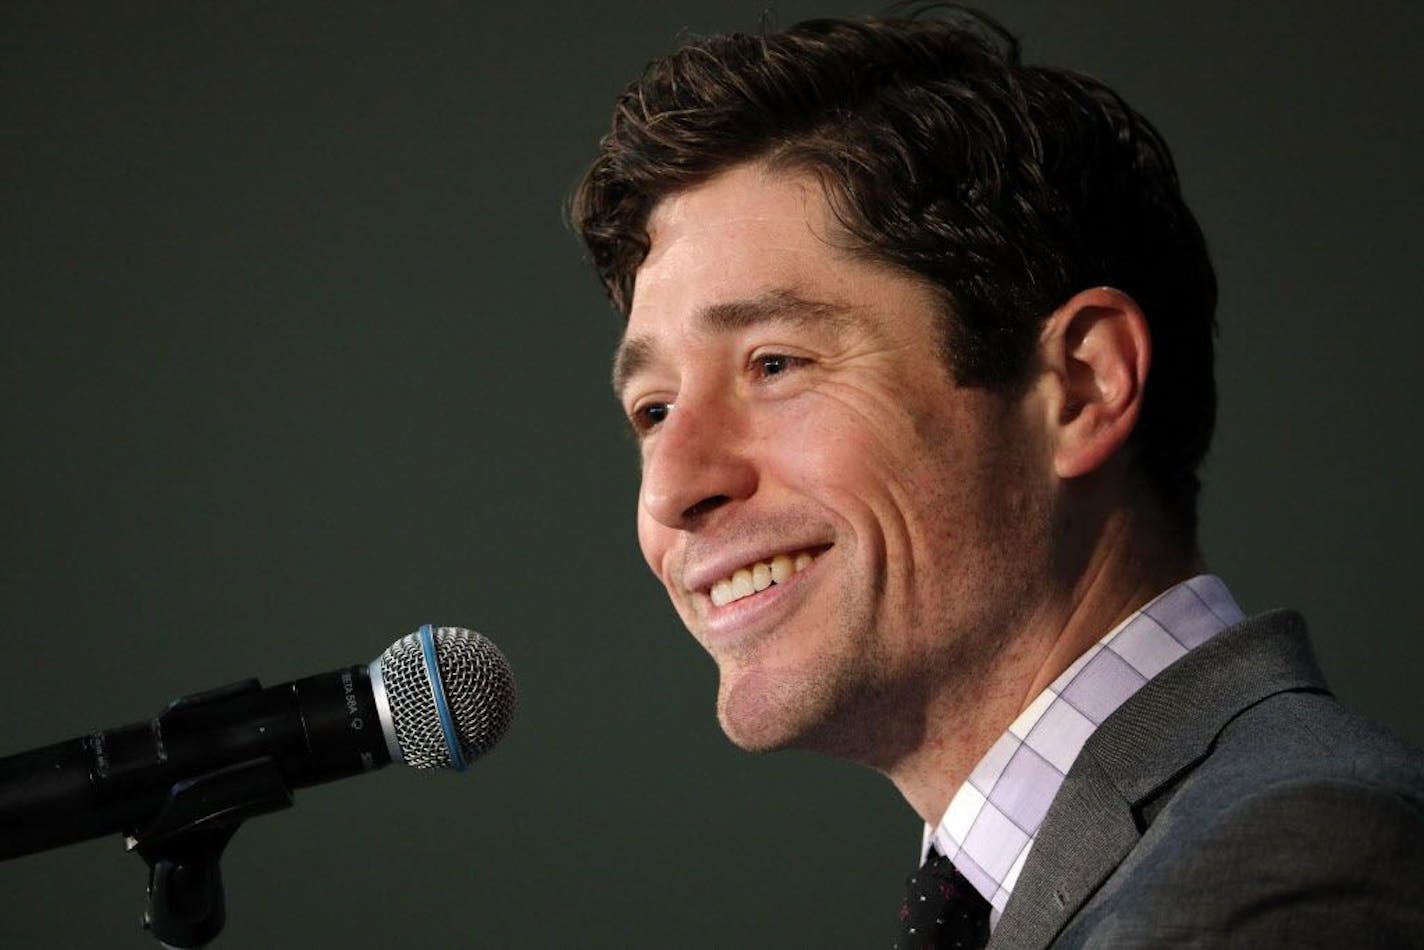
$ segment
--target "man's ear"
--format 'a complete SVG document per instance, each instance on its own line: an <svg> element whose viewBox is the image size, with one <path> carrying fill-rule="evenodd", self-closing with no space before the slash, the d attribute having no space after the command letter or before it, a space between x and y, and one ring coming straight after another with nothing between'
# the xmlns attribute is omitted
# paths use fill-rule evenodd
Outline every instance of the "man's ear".
<svg viewBox="0 0 1424 950"><path fill-rule="evenodd" d="M1053 462L1056 475L1067 480L1098 470L1126 443L1140 415L1151 354L1151 341L1146 319L1136 302L1127 294L1107 286L1081 291L1048 316L1038 342L1043 384L1048 387L1049 427L1053 442Z"/></svg>

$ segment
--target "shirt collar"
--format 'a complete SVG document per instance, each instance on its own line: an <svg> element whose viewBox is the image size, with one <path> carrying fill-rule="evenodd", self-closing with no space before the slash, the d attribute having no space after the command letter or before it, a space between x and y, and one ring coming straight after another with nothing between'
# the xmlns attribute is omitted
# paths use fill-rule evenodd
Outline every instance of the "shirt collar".
<svg viewBox="0 0 1424 950"><path fill-rule="evenodd" d="M991 924L997 923L1028 856L1046 812L1078 754L1097 726L1157 673L1218 632L1245 618L1223 581L1212 575L1198 575L1165 591L1089 648L1026 708L972 770L968 779L956 792L938 826L925 825L921 862L932 847L946 856L992 905Z"/></svg>

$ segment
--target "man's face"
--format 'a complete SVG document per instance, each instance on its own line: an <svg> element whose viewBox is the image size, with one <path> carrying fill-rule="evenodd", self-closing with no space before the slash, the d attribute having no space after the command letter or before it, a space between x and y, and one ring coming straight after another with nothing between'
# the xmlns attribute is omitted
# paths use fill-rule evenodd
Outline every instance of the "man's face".
<svg viewBox="0 0 1424 950"><path fill-rule="evenodd" d="M739 167L659 203L649 222L651 249L638 274L626 334L615 365L615 385L641 442L642 480L637 516L640 547L683 621L720 666L718 716L729 737L746 748L810 747L885 766L916 742L926 717L966 701L1047 571L1047 456L1031 403L955 384L942 358L938 325L943 305L923 282L839 250L835 222L815 179L751 166Z"/></svg>

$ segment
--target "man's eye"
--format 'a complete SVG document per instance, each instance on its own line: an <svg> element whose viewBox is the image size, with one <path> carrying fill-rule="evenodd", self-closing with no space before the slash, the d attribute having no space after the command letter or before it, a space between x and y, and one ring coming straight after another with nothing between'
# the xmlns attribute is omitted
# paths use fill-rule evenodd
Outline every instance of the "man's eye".
<svg viewBox="0 0 1424 950"><path fill-rule="evenodd" d="M645 433L665 420L672 405L671 403L651 402L640 405L633 409L629 416L633 429L639 434Z"/></svg>
<svg viewBox="0 0 1424 950"><path fill-rule="evenodd" d="M791 356L783 354L763 354L755 357L752 362L755 369L762 377L768 377L780 375L807 362L804 358Z"/></svg>

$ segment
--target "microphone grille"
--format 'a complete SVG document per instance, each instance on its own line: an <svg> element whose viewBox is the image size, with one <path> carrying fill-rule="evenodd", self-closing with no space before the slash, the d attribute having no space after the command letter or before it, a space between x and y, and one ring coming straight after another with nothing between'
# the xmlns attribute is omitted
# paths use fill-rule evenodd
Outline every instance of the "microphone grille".
<svg viewBox="0 0 1424 950"><path fill-rule="evenodd" d="M484 755L500 741L510 725L516 701L515 681L507 659L489 639L474 631L457 627L438 627L433 634L438 671L462 755L467 762ZM432 769L453 767L426 670L426 661L418 633L395 641L377 660L390 709L390 716L403 761L412 767Z"/></svg>

